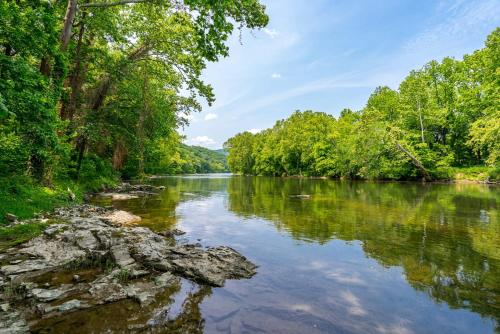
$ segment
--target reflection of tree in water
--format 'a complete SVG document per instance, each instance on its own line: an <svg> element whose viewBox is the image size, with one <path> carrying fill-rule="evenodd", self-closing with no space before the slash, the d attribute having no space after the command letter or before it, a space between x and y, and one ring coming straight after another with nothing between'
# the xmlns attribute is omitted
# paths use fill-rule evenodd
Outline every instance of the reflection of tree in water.
<svg viewBox="0 0 500 334"><path fill-rule="evenodd" d="M498 212L499 191L495 188L473 185L427 185L417 184L338 182L322 180L267 178L252 178L232 178L228 186L229 209L242 216L249 217L256 215L272 221L279 230L284 230L297 240L323 244L333 239L359 240L365 253L385 266L399 266L403 268L407 280L416 289L424 291L436 300L445 302L452 308L467 308L500 321L500 223ZM300 194L309 194L310 198L296 198Z"/></svg>
<svg viewBox="0 0 500 334"><path fill-rule="evenodd" d="M204 333L204 320L201 313L200 306L205 298L211 295L212 289L208 286L202 286L183 280L181 284L175 284L156 297L151 303L142 305L135 301L127 299L59 316L42 319L32 319L30 326L31 333L70 333L74 334L81 333L175 333L179 334L186 333Z"/></svg>
<svg viewBox="0 0 500 334"><path fill-rule="evenodd" d="M167 313L163 315L164 321L160 324L155 324L154 331L165 333L190 334L204 333L204 320L201 313L200 306L204 299L212 293L211 287L207 286L202 286L195 292L190 292L182 305L182 310L172 320L172 316Z"/></svg>

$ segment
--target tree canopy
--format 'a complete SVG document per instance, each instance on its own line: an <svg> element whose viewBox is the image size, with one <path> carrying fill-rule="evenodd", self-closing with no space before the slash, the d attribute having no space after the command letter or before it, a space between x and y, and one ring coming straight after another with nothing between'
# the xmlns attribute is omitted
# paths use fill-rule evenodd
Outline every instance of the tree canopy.
<svg viewBox="0 0 500 334"><path fill-rule="evenodd" d="M257 0L229 0L225 1L193 0L67 0L63 1L29 0L10 1L0 0L0 176L27 174L42 182L49 183L55 177L107 176L120 173L139 177L168 154L182 150L179 145L182 139L176 129L187 124L188 114L201 110L200 99L213 103L214 95L211 86L201 80L201 74L207 63L228 55L227 39L235 29L262 28L268 21L264 6Z"/></svg>
<svg viewBox="0 0 500 334"><path fill-rule="evenodd" d="M453 167L487 165L498 168L500 164L500 88L498 71L500 67L500 27L488 37L485 47L459 60L445 58L441 62L431 61L420 69L412 71L401 83L397 90L386 87L377 87L369 98L364 108L359 111L343 110L337 118L324 113L309 111L297 111L288 118L277 122L273 128L254 134L247 132L238 134L227 141L224 146L229 150L228 164L231 171L239 174L324 176L373 179L412 179L423 178L428 180L446 178Z"/></svg>

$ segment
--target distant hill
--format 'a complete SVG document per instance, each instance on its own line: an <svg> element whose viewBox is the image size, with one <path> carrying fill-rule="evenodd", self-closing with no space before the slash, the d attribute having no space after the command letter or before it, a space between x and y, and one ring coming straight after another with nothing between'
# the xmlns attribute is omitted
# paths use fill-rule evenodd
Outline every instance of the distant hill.
<svg viewBox="0 0 500 334"><path fill-rule="evenodd" d="M182 173L213 173L228 172L227 161L227 153L224 149L214 150L199 146L191 146L183 144L179 147L179 152L182 162L179 172Z"/></svg>
<svg viewBox="0 0 500 334"><path fill-rule="evenodd" d="M226 149L218 149L216 150L212 150L212 151L217 153L220 154L221 154L227 157L229 153Z"/></svg>

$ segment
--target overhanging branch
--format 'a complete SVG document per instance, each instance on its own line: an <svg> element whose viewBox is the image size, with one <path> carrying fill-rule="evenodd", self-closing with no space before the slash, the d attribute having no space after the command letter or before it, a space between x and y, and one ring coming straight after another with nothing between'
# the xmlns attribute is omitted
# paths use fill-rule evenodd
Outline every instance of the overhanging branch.
<svg viewBox="0 0 500 334"><path fill-rule="evenodd" d="M99 7L109 7L122 5L136 3L152 2L154 0L123 0L119 1L112 2L94 3L90 3L79 5L80 8Z"/></svg>

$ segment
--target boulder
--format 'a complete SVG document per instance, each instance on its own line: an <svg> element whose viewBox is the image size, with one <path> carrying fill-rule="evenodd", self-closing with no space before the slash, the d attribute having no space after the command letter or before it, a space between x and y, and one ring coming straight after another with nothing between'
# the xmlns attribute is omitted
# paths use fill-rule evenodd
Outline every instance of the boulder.
<svg viewBox="0 0 500 334"><path fill-rule="evenodd" d="M125 211L119 210L117 210L103 216L100 216L101 219L111 224L120 226L125 225L136 223L141 221L141 217L137 216Z"/></svg>

